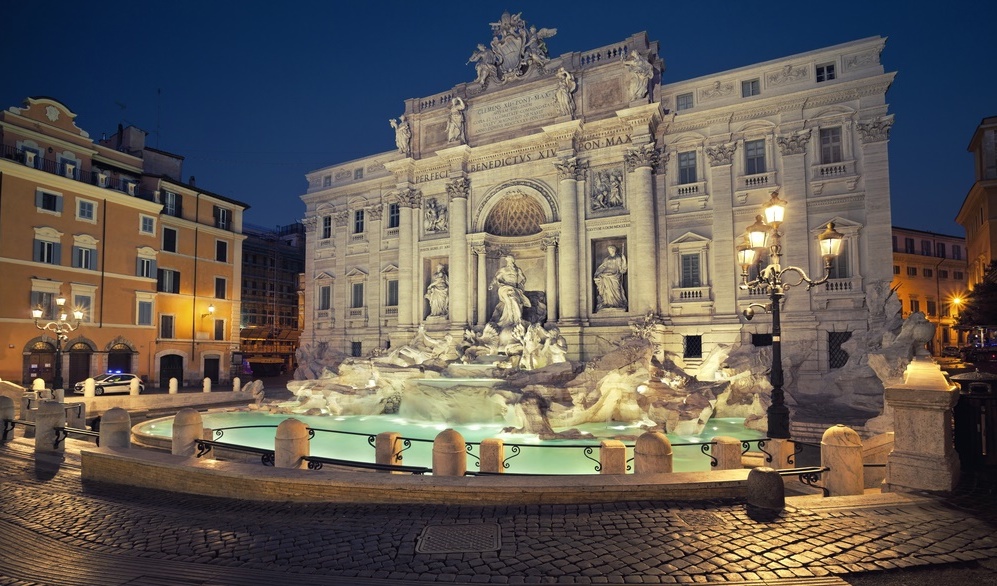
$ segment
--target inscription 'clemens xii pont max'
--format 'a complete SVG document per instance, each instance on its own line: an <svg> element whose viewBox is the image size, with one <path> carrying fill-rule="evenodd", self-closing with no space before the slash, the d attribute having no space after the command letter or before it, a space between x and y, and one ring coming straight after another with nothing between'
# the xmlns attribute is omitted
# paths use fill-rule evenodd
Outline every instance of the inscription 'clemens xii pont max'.
<svg viewBox="0 0 997 586"><path fill-rule="evenodd" d="M559 115L555 98L555 90L551 89L513 97L502 101L485 103L480 105L476 104L468 109L468 124L472 134L487 133L530 124L539 120L551 119Z"/></svg>

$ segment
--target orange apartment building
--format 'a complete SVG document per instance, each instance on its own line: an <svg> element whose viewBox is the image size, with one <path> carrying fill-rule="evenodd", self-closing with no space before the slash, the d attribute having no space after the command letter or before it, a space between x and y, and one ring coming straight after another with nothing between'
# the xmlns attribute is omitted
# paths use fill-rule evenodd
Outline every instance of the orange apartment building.
<svg viewBox="0 0 997 586"><path fill-rule="evenodd" d="M95 141L75 123L76 113L52 98L28 98L23 106L0 113L0 378L27 384L37 378L54 381L58 341L53 333L38 328L58 318L55 299L65 297L67 314L79 309L84 316L61 346L61 370L67 389L80 380L111 370L137 373L153 385L165 386L171 377L193 386L206 376L218 383L228 382L239 342L242 218L247 205L181 181L183 157L145 146L145 132L133 127L119 128L113 136ZM32 309L42 309L42 319L32 320Z"/></svg>

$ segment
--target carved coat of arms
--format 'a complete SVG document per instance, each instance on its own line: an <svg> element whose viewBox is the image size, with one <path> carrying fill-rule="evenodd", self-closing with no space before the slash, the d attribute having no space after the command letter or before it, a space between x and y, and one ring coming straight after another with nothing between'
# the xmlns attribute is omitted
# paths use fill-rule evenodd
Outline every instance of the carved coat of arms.
<svg viewBox="0 0 997 586"><path fill-rule="evenodd" d="M492 77L500 84L504 84L513 79L520 78L534 71L542 72L549 59L545 40L555 35L557 30L553 28L542 28L538 30L532 26L527 26L520 13L514 14L505 11L500 20L490 24L494 35L489 47L480 43L467 63L476 62L477 82L484 88Z"/></svg>

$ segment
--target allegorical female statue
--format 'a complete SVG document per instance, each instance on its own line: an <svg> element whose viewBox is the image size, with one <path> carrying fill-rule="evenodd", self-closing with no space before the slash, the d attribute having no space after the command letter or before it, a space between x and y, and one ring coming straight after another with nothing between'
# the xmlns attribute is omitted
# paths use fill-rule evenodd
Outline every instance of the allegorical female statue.
<svg viewBox="0 0 997 586"><path fill-rule="evenodd" d="M411 152L410 141L411 143L411 129L404 115L397 120L390 118L389 123L395 130L395 140L398 151L405 156L410 156Z"/></svg>
<svg viewBox="0 0 997 586"><path fill-rule="evenodd" d="M513 256L508 255L503 258L504 265L497 270L488 288L490 290L497 288L499 302L494 311L492 317L499 327L518 325L522 319L524 308L530 308L531 304L524 290L526 276L516 264Z"/></svg>
<svg viewBox="0 0 997 586"><path fill-rule="evenodd" d="M446 128L447 140L449 142L463 143L466 141L464 123L464 111L466 108L466 103L458 97L453 99L451 104Z"/></svg>
<svg viewBox="0 0 997 586"><path fill-rule="evenodd" d="M441 263L437 268L434 274L431 282L428 286L424 297L429 301L430 309L430 317L448 317L449 289L447 271L447 266Z"/></svg>
<svg viewBox="0 0 997 586"><path fill-rule="evenodd" d="M627 270L627 261L625 256L618 254L617 246L611 245L607 247L608 255L600 264L594 274L594 281L597 292L597 298L596 311L609 308L622 309L627 309L627 300L623 285L623 280Z"/></svg>

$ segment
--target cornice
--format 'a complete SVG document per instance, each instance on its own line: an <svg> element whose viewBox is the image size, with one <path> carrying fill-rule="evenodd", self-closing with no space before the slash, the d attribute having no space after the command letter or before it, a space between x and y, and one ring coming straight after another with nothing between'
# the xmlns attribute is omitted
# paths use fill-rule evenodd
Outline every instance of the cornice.
<svg viewBox="0 0 997 586"><path fill-rule="evenodd" d="M22 178L36 186L62 192L69 191L84 197L89 197L106 200L112 203L123 205L158 215L162 209L162 205L122 193L35 169L7 159L0 159L0 169L3 173Z"/></svg>
<svg viewBox="0 0 997 586"><path fill-rule="evenodd" d="M0 128L5 130L10 130L37 140L48 143L52 143L68 150L81 151L87 154L91 157L99 152L94 146L87 146L74 142L59 138L50 134L38 131L31 128L14 124L0 120ZM64 131L57 130L59 133Z"/></svg>

